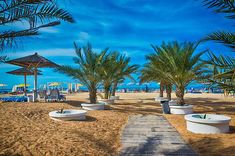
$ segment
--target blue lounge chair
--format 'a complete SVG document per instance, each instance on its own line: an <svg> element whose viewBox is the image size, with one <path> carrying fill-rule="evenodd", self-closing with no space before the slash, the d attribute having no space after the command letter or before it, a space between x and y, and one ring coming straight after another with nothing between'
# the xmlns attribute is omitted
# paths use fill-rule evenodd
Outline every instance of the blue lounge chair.
<svg viewBox="0 0 235 156"><path fill-rule="evenodd" d="M27 102L27 96L8 96L10 97L6 97L0 98L0 101L9 102Z"/></svg>

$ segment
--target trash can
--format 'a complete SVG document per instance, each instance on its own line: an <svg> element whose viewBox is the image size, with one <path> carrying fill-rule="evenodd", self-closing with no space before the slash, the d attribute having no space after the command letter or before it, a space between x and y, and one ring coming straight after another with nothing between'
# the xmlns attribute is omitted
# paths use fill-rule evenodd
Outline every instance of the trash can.
<svg viewBox="0 0 235 156"><path fill-rule="evenodd" d="M33 96L32 95L28 95L27 98L27 102L33 102Z"/></svg>
<svg viewBox="0 0 235 156"><path fill-rule="evenodd" d="M160 102L162 106L163 115L164 114L170 114L170 112L169 101L167 100L161 100Z"/></svg>

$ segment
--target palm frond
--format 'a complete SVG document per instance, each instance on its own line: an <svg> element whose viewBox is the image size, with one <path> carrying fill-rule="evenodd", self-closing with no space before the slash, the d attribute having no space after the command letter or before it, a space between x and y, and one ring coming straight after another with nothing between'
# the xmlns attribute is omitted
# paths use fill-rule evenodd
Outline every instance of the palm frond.
<svg viewBox="0 0 235 156"><path fill-rule="evenodd" d="M208 80L206 81L212 84L210 85L216 85L221 88L222 88L227 91L231 90L233 88L234 90L235 72L235 61L234 57L228 56L224 56L222 55L216 56L213 52L209 51L208 53L208 57L209 59L203 62L207 63L208 67L207 67L210 72L206 73L205 76L205 80Z"/></svg>
<svg viewBox="0 0 235 156"><path fill-rule="evenodd" d="M201 40L204 41L216 41L216 42L224 44L224 45L229 47L233 49L234 51L235 49L235 34L231 32L227 32L221 31L219 32L215 32L206 36L206 37Z"/></svg>
<svg viewBox="0 0 235 156"><path fill-rule="evenodd" d="M0 64L3 63L5 63L8 59L8 57L6 56L0 56Z"/></svg>
<svg viewBox="0 0 235 156"><path fill-rule="evenodd" d="M1 33L0 36L0 51L2 51L6 49L7 48L17 47L18 38L30 36L38 35L38 31L37 30L33 30L29 29L28 30L16 31L6 31Z"/></svg>
<svg viewBox="0 0 235 156"><path fill-rule="evenodd" d="M200 60L201 56L206 52L204 51L200 52L196 54L194 54L197 47L199 43L194 43L188 42L180 43L176 41L167 43L163 42L161 46L157 46L151 45L155 53L146 56L147 62L142 70L142 75L140 78L141 82L148 81L154 81L163 82L167 84L174 84L177 88L177 96L181 99L178 103L182 104L184 103L183 96L185 87L192 81L197 79L203 74L203 70L205 63Z"/></svg>
<svg viewBox="0 0 235 156"><path fill-rule="evenodd" d="M11 31L11 29L0 32L0 51L2 51L6 49L7 48L11 48L15 46L17 47L17 43L21 37L25 37L37 35L39 34L38 31L41 28L49 27L57 25L61 23L57 20L63 20L71 23L75 22L71 15L66 11L58 7L53 1L54 0L3 0L1 1L0 2L0 25L8 27L7 26L7 25L15 22L21 21L19 22L28 22L30 27L25 29L16 31L13 28Z"/></svg>
<svg viewBox="0 0 235 156"><path fill-rule="evenodd" d="M230 14L226 16L228 18L235 19L235 1L233 0L204 0L203 2L205 3L203 4L209 8L215 9L213 10L218 13L221 13Z"/></svg>
<svg viewBox="0 0 235 156"><path fill-rule="evenodd" d="M231 70L235 68L235 58L230 56L222 56L224 55L216 56L213 52L209 51L208 52L208 60L204 61L206 63L210 65L218 67L222 69L229 70Z"/></svg>
<svg viewBox="0 0 235 156"><path fill-rule="evenodd" d="M9 48L17 47L19 45L17 44L20 38L25 37L34 36L39 34L38 31L38 29L46 27L49 27L54 26L60 24L60 22L56 21L57 22L46 23L48 24L41 25L38 27L32 29L28 29L19 31L5 31L0 33L0 51L2 51L6 49L6 48L10 49Z"/></svg>

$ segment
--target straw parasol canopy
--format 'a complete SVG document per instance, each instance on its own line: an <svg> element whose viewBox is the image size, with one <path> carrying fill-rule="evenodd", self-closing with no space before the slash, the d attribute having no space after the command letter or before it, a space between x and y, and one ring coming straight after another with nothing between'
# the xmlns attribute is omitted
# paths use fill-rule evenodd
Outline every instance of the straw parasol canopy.
<svg viewBox="0 0 235 156"><path fill-rule="evenodd" d="M37 97L37 76L38 68L51 67L51 68L55 67L59 67L59 65L39 55L37 54L39 53L35 53L35 54L27 56L20 58L7 61L6 62L6 63L20 66L29 68L33 70L34 72L34 78L35 76L34 83L34 95L33 100L36 101Z"/></svg>
<svg viewBox="0 0 235 156"><path fill-rule="evenodd" d="M53 82L48 85L51 87L60 86L62 84L58 82Z"/></svg>
<svg viewBox="0 0 235 156"><path fill-rule="evenodd" d="M14 75L34 75L34 71L25 67L21 68L7 72L6 73ZM39 73L41 71L38 71L38 75L42 75L43 74Z"/></svg>
<svg viewBox="0 0 235 156"><path fill-rule="evenodd" d="M78 87L83 86L82 84L78 83L77 82L77 86L80 86Z"/></svg>
<svg viewBox="0 0 235 156"><path fill-rule="evenodd" d="M35 54L20 58L7 61L5 62L7 63L15 65L29 68L32 67L30 68L37 67L35 68L51 67L56 67L60 66L55 63L39 55L37 54L39 53L35 53Z"/></svg>
<svg viewBox="0 0 235 156"><path fill-rule="evenodd" d="M27 93L26 86L27 88L26 79L27 75L34 75L34 71L25 67L23 68L21 68L11 71L5 73L16 75L23 75L24 77L24 84L20 84L21 86L18 85L18 87L24 87L24 94L26 97ZM38 72L37 75L42 75L42 74Z"/></svg>

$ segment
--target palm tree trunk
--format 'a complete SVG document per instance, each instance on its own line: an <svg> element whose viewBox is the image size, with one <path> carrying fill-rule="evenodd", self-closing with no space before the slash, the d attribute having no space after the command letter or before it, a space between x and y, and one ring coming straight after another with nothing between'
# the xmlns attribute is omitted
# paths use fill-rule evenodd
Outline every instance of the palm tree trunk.
<svg viewBox="0 0 235 156"><path fill-rule="evenodd" d="M110 95L110 90L111 86L109 85L105 86L104 85L104 89L105 97L103 98L108 99Z"/></svg>
<svg viewBox="0 0 235 156"><path fill-rule="evenodd" d="M166 87L167 99L170 100L171 100L171 99L172 85L171 84L167 84Z"/></svg>
<svg viewBox="0 0 235 156"><path fill-rule="evenodd" d="M177 87L176 89L177 103L180 105L184 105L185 103L184 98L184 94L185 88L183 87Z"/></svg>
<svg viewBox="0 0 235 156"><path fill-rule="evenodd" d="M105 100L106 99L108 99L109 90L106 88L104 90L105 97L104 95Z"/></svg>
<svg viewBox="0 0 235 156"><path fill-rule="evenodd" d="M160 91L159 95L160 93L159 97L163 97L164 87L164 85L161 81L160 84Z"/></svg>
<svg viewBox="0 0 235 156"><path fill-rule="evenodd" d="M227 97L228 97L229 93L230 92L226 89L224 89L224 96Z"/></svg>
<svg viewBox="0 0 235 156"><path fill-rule="evenodd" d="M115 96L116 91L118 83L116 82L114 82L112 90L112 96Z"/></svg>
<svg viewBox="0 0 235 156"><path fill-rule="evenodd" d="M95 89L91 90L89 92L90 103L95 104L96 102L97 97L96 93L97 95L97 90Z"/></svg>

